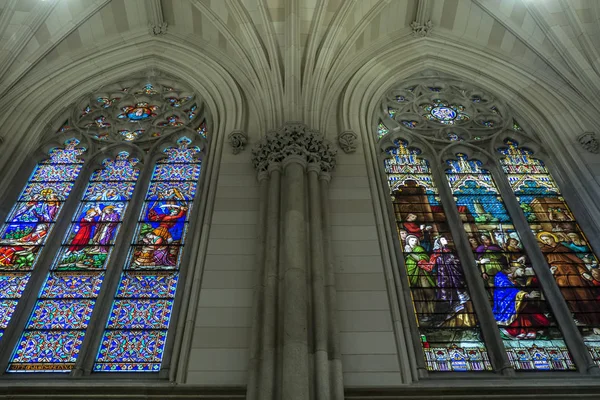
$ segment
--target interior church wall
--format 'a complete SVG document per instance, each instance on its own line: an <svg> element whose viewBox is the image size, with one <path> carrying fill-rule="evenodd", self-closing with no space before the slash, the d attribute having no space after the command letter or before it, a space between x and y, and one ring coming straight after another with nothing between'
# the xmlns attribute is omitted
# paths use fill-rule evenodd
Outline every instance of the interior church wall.
<svg viewBox="0 0 600 400"><path fill-rule="evenodd" d="M360 146L356 152L348 154L338 150L336 167L332 174L330 197L330 207L332 218L332 238L335 263L338 315L340 323L340 339L345 386L396 386L402 383L398 358L398 353L390 309L390 299L386 284L379 240L375 224L374 205L372 200L370 186L375 182L369 182L363 151Z"/></svg>
<svg viewBox="0 0 600 400"><path fill-rule="evenodd" d="M237 155L232 154L230 146L224 146L219 171L213 213L208 218L210 230L207 249L201 276L202 281L197 304L191 306L196 312L186 378L186 383L204 385L245 385L248 366L248 355L253 317L253 295L256 278L255 260L258 207L258 185L255 172L250 161L250 152L247 150Z"/></svg>

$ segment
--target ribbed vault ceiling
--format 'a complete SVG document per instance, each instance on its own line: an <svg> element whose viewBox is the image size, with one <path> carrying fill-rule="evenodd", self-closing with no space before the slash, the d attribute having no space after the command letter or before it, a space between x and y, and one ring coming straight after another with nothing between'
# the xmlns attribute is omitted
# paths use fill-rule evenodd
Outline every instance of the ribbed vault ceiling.
<svg viewBox="0 0 600 400"><path fill-rule="evenodd" d="M236 79L241 87L255 91L257 97L271 100L278 121L303 119L302 112L321 98L341 71L356 60L366 63L373 51L384 51L397 41L416 40L412 34L411 23L431 21L433 27L429 37L466 45L510 63L557 86L568 87L592 104L600 104L600 1L591 0L46 0L0 0L0 98L14 91L31 75L44 75L77 61L84 60L106 46L130 46L130 52L142 51L135 46L140 37L150 35L161 41L184 43L192 51L202 52L219 64ZM150 29L163 21L167 23L166 34L153 35Z"/></svg>

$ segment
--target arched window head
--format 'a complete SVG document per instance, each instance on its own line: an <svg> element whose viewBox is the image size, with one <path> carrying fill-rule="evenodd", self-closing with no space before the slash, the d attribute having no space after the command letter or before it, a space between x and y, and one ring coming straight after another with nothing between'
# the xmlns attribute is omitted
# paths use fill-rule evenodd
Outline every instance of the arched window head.
<svg viewBox="0 0 600 400"><path fill-rule="evenodd" d="M507 129L523 132L523 130L513 117L510 110L502 101L472 85L449 79L442 82L436 82L429 79L418 79L396 87L389 91L381 103L380 118L377 123L377 136L379 140L390 132L412 132L439 141L479 141L490 137L494 134Z"/></svg>
<svg viewBox="0 0 600 400"><path fill-rule="evenodd" d="M93 172L81 200L73 221L43 285L29 319L13 353L7 372L70 372L75 367L91 316L105 277L109 260L139 174L138 159L130 157L128 152L119 152L114 159L104 159L103 167Z"/></svg>
<svg viewBox="0 0 600 400"><path fill-rule="evenodd" d="M97 355L94 372L158 372L161 367L179 277L182 254L185 244L189 218L201 169L200 150L188 136L178 139L177 146L164 149L165 157L156 162L129 254L123 266L123 271Z"/></svg>
<svg viewBox="0 0 600 400"><path fill-rule="evenodd" d="M154 76L147 78L141 77L106 85L79 100L73 110L59 126L58 131L76 130L96 141L105 142L117 142L121 141L132 142L142 146L152 142L182 128L187 128L206 139L206 123L205 118L207 111L202 98L194 93L190 88L176 80L165 76Z"/></svg>
<svg viewBox="0 0 600 400"><path fill-rule="evenodd" d="M394 147L388 149L385 167L393 203L396 226L403 252L404 262L427 368L431 371L478 371L491 370L489 359L474 310L461 263L458 257L442 204L427 161L420 157L421 150L409 146L405 140L397 140Z"/></svg>
<svg viewBox="0 0 600 400"><path fill-rule="evenodd" d="M553 314L544 299L543 289L523 247L521 237L515 228L492 176L482 165L481 161L468 159L467 154L457 153L455 159L448 160L447 178L458 208L461 220L491 303L493 316L500 330L502 340L512 366L517 370L567 370L575 368L560 331L557 327Z"/></svg>
<svg viewBox="0 0 600 400"><path fill-rule="evenodd" d="M60 215L65 201L68 197L81 170L83 162L79 157L85 152L85 148L80 147L78 139L68 139L62 147L50 149L47 159L37 164L26 185L0 231L0 311L0 338L6 328L29 280L44 246L52 232L56 222Z"/></svg>
<svg viewBox="0 0 600 400"><path fill-rule="evenodd" d="M600 273L598 259L562 195L560 189L542 161L533 156L533 151L525 147L521 147L515 139L506 139L498 151L505 156L500 161L512 189L517 197L528 224L535 236L548 265L573 317L576 321L585 343L594 361L600 365L600 303L599 299Z"/></svg>

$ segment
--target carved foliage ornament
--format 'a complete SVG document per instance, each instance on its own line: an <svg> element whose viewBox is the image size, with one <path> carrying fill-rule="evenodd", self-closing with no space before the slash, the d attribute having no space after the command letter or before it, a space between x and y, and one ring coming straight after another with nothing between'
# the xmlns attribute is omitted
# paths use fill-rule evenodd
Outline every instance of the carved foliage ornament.
<svg viewBox="0 0 600 400"><path fill-rule="evenodd" d="M233 131L228 135L228 139L231 146L233 154L238 154L243 151L248 140L248 135L241 131Z"/></svg>
<svg viewBox="0 0 600 400"><path fill-rule="evenodd" d="M596 134L593 132L585 132L578 137L578 141L584 149L592 153L596 154L600 153L600 143L597 138Z"/></svg>
<svg viewBox="0 0 600 400"><path fill-rule="evenodd" d="M357 147L356 140L357 142L357 136L355 132L350 131L341 132L338 136L338 143L341 149L346 153L352 153L356 151Z"/></svg>
<svg viewBox="0 0 600 400"><path fill-rule="evenodd" d="M305 125L301 123L287 123L277 131L269 133L252 149L252 160L258 172L266 171L271 164L280 163L290 156L299 156L305 159L307 163L316 163L320 165L321 171L326 172L330 172L335 166L335 159L336 151L329 142L324 139L322 135L315 131L311 130Z"/></svg>

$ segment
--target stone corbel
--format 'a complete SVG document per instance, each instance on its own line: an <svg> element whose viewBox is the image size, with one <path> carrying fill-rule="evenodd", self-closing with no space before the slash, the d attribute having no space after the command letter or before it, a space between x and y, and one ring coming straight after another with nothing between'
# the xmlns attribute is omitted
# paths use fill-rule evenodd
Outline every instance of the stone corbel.
<svg viewBox="0 0 600 400"><path fill-rule="evenodd" d="M410 25L412 29L412 32L413 36L418 37L426 37L431 31L433 26L431 21L426 21L428 22L421 23L418 21L413 21Z"/></svg>
<svg viewBox="0 0 600 400"><path fill-rule="evenodd" d="M352 153L356 151L357 147L357 134L351 131L343 131L338 136L338 144L341 149L346 153Z"/></svg>
<svg viewBox="0 0 600 400"><path fill-rule="evenodd" d="M578 136L578 141L583 148L589 152L596 154L600 153L600 143L598 140L595 132L586 132Z"/></svg>
<svg viewBox="0 0 600 400"><path fill-rule="evenodd" d="M232 148L233 154L238 154L243 151L248 141L248 135L242 131L237 130L231 132L228 136L228 141Z"/></svg>

